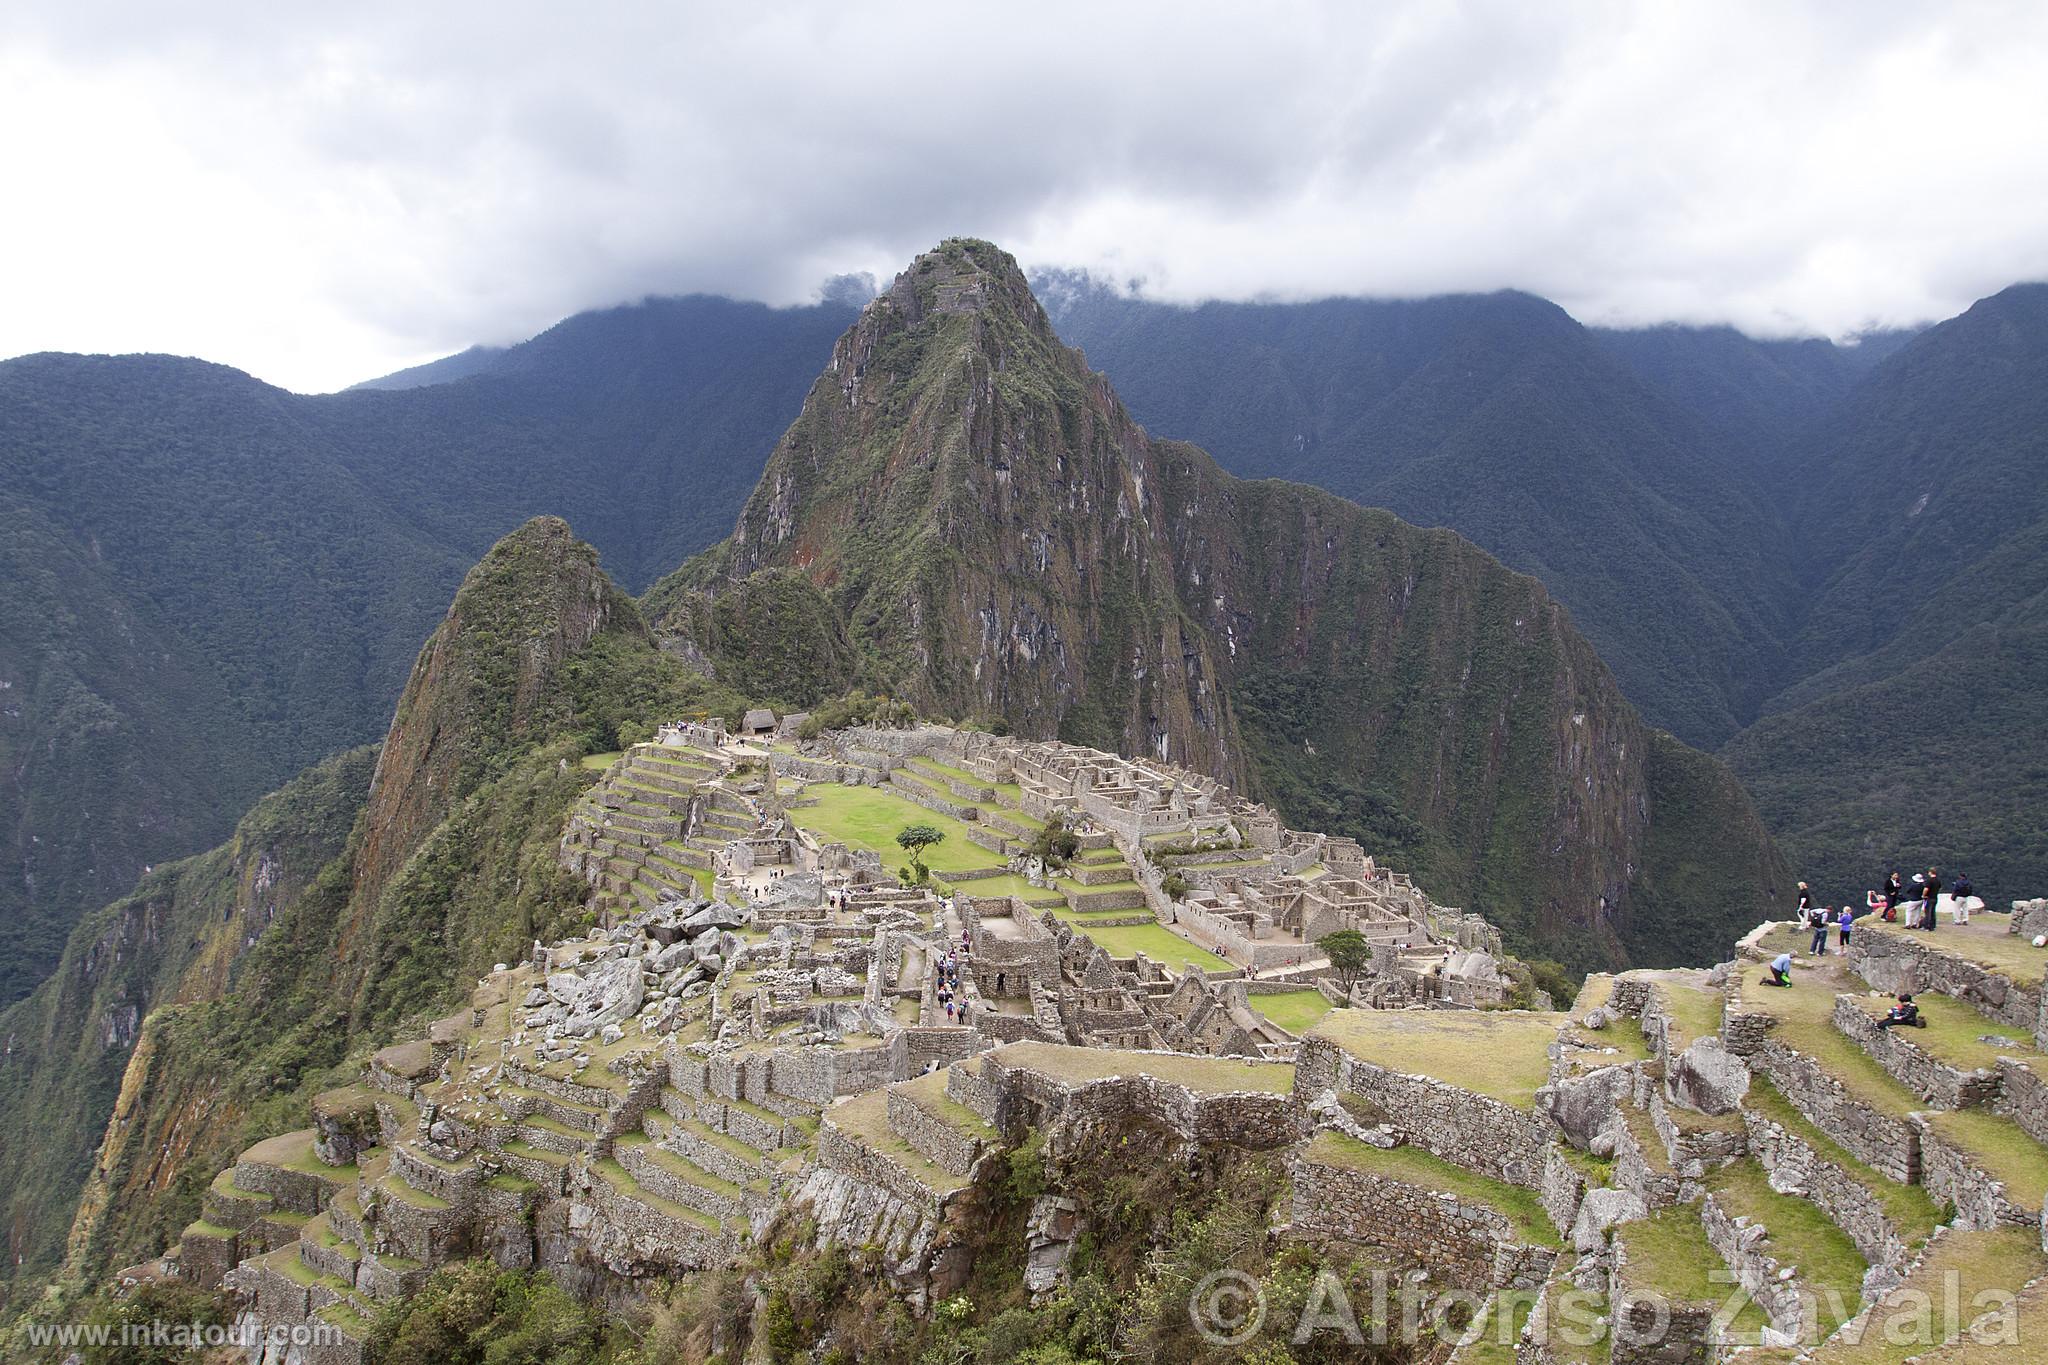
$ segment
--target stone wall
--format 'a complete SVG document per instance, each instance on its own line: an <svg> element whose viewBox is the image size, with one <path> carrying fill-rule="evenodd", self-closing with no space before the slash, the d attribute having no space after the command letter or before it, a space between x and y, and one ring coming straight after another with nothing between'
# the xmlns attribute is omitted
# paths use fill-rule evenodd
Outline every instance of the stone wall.
<svg viewBox="0 0 2048 1365"><path fill-rule="evenodd" d="M1800 1113L1857 1158L1899 1183L1914 1183L1919 1172L1920 1146L1918 1133L1910 1124L1882 1113L1857 1100L1816 1061L1771 1038L1755 1055L1753 1062Z"/></svg>
<svg viewBox="0 0 2048 1365"><path fill-rule="evenodd" d="M1720 1205L1711 1192L1702 1197L1700 1215L1707 1239L1740 1284L1778 1332L1802 1333L1806 1292L1798 1278L1796 1266L1783 1266L1773 1254L1768 1237L1769 1229L1759 1224L1739 1221Z"/></svg>
<svg viewBox="0 0 2048 1365"><path fill-rule="evenodd" d="M1115 1126L1141 1118L1173 1131L1184 1140L1265 1150L1295 1142L1306 1134L1305 1118L1293 1095L1264 1092L1195 1092L1184 1086L1142 1072L1076 1083L1008 1063L999 1051L986 1054L980 1064L985 1081L1003 1093L1002 1110L1009 1115L1036 1112L1036 1121ZM1119 1053L1134 1068L1141 1067L1148 1052Z"/></svg>
<svg viewBox="0 0 2048 1365"><path fill-rule="evenodd" d="M1625 1017L1640 1017L1650 1000L1652 982L1644 978L1624 976L1616 980L1607 1005L1612 1012Z"/></svg>
<svg viewBox="0 0 2048 1365"><path fill-rule="evenodd" d="M1875 988L1888 993L1933 991L1970 1003L2011 1028L2032 1032L2039 1026L2043 1007L2042 981L2022 982L1943 951L1940 932L1914 937L1908 931L1859 924L1850 949L1850 965Z"/></svg>
<svg viewBox="0 0 2048 1365"><path fill-rule="evenodd" d="M884 1190L894 1199L930 1218L936 1219L942 1212L946 1196L928 1187L905 1167L862 1141L841 1132L828 1111L824 1116L817 1137L817 1160L823 1166Z"/></svg>
<svg viewBox="0 0 2048 1365"><path fill-rule="evenodd" d="M1771 1179L1773 1187L1811 1202L1851 1239L1868 1262L1903 1273L1911 1251L1875 1193L1843 1166L1827 1158L1798 1134L1766 1118L1753 1108L1742 1111L1751 1150Z"/></svg>
<svg viewBox="0 0 2048 1365"><path fill-rule="evenodd" d="M982 1150L982 1143L973 1136L948 1123L898 1088L892 1087L886 1092L885 1103L890 1128L935 1165L955 1176L968 1176Z"/></svg>
<svg viewBox="0 0 2048 1365"><path fill-rule="evenodd" d="M2009 932L2028 939L2048 933L2048 899L2012 901Z"/></svg>
<svg viewBox="0 0 2048 1365"><path fill-rule="evenodd" d="M1565 1155L1561 1143L1552 1143L1548 1149L1538 1190L1546 1213L1553 1225L1562 1232L1568 1232L1573 1226L1588 1186L1587 1180Z"/></svg>
<svg viewBox="0 0 2048 1365"><path fill-rule="evenodd" d="M1614 1245L1616 1293L1612 1296L1610 1365L1709 1365L1716 1357L1710 1341L1712 1315L1719 1304L1675 1302L1657 1293L1654 1286L1634 1285L1628 1278L1625 1242L1617 1237Z"/></svg>
<svg viewBox="0 0 2048 1365"><path fill-rule="evenodd" d="M2048 1080L2034 1064L2017 1058L2005 1057L1999 1061L2002 1094L1995 1111L2009 1118L2037 1142L2048 1144Z"/></svg>
<svg viewBox="0 0 2048 1365"><path fill-rule="evenodd" d="M1948 1109L1990 1105L1999 1098L2002 1085L1998 1071L1981 1069L1965 1071L1940 1061L1910 1039L1910 1030L1878 1028L1877 1019L1852 995L1837 996L1833 1012L1833 1024L1874 1059L1891 1076L1922 1099L1937 1108Z"/></svg>
<svg viewBox="0 0 2048 1365"><path fill-rule="evenodd" d="M1918 1134L1923 1182L1930 1197L1938 1203L1952 1204L1956 1210L1955 1225L1966 1230L1987 1229L2002 1224L2034 1226L2040 1222L2041 1210L2017 1205L2007 1198L2005 1186L1972 1163L1966 1154L1939 1135L1925 1120L1915 1116L1911 1121Z"/></svg>
<svg viewBox="0 0 2048 1365"><path fill-rule="evenodd" d="M984 1077L979 1067L953 1066L948 1069L946 1076L946 1093L949 1098L961 1104L999 1130L1006 1125L1007 1115L1003 1107L1001 1088Z"/></svg>
<svg viewBox="0 0 2048 1365"><path fill-rule="evenodd" d="M1667 1153L1647 1147L1633 1124L1621 1123L1611 1128L1615 1138L1614 1164L1610 1182L1614 1187L1635 1194L1650 1209L1664 1208L1679 1202L1686 1193L1679 1178L1669 1165ZM1659 1140L1653 1126L1649 1135L1652 1140Z"/></svg>
<svg viewBox="0 0 2048 1365"><path fill-rule="evenodd" d="M1314 1239L1329 1238L1391 1249L1416 1258L1460 1287L1484 1292L1493 1288L1536 1289L1545 1282L1557 1256L1552 1248L1525 1245L1513 1223L1495 1209L1439 1191L1337 1165L1316 1161L1305 1154L1293 1163L1292 1235Z"/></svg>
<svg viewBox="0 0 2048 1365"><path fill-rule="evenodd" d="M1306 1105L1325 1087L1356 1095L1407 1133L1409 1141L1444 1160L1495 1179L1533 1189L1540 1186L1554 1129L1546 1119L1502 1102L1425 1077L1401 1074L1348 1055L1326 1039L1305 1039L1297 1057L1296 1093ZM1334 1075L1333 1084L1319 1084L1322 1077ZM1335 1054L1334 1068L1328 1057L1313 1054Z"/></svg>

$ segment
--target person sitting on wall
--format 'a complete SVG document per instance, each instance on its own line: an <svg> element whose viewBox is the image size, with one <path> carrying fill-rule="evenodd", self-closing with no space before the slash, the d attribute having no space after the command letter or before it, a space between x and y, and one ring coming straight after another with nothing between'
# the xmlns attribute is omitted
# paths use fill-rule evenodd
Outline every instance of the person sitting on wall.
<svg viewBox="0 0 2048 1365"><path fill-rule="evenodd" d="M1786 950L1769 963L1772 978L1763 984L1789 988L1792 984L1789 974L1792 962L1792 954Z"/></svg>
<svg viewBox="0 0 2048 1365"><path fill-rule="evenodd" d="M1925 1026L1911 994L1902 993L1897 996L1897 1003L1877 1023L1877 1027L1882 1030L1900 1026L1919 1027Z"/></svg>

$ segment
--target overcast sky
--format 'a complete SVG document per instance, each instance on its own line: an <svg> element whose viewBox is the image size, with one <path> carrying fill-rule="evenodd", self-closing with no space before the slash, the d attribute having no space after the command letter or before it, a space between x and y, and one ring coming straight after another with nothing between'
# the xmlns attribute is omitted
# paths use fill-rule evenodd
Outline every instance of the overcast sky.
<svg viewBox="0 0 2048 1365"><path fill-rule="evenodd" d="M2048 276L2048 4L1839 2L1608 3L1078 4L649 5L359 0L351 5L15 0L0 8L0 356L40 350L180 352L222 361L298 390L329 389L478 342L515 341L576 310L661 293L711 291L784 303L808 300L827 275L865 269L884 279L944 235L986 235L1033 265L1088 266L1172 300L1528 288L1594 323L1729 322L1757 334L1833 334L1947 316L2009 283Z"/></svg>

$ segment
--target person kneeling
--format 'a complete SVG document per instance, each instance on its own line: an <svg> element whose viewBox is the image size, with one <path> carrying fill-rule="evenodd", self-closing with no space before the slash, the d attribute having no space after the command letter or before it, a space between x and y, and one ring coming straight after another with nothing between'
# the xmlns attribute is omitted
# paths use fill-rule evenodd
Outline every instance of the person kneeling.
<svg viewBox="0 0 2048 1365"><path fill-rule="evenodd" d="M1772 979L1762 984L1789 988L1792 984L1789 974L1792 961L1792 953L1784 952L1769 963Z"/></svg>

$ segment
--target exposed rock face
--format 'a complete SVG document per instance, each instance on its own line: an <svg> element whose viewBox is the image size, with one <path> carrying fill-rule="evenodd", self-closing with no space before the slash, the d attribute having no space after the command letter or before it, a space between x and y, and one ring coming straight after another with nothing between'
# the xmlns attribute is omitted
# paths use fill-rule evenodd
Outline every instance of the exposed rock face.
<svg viewBox="0 0 2048 1365"><path fill-rule="evenodd" d="M1577 961L1625 958L1627 938L1673 958L1751 922L1784 870L1741 790L1718 764L1643 726L1591 648L1535 580L1512 573L1467 542L1304 487L1232 479L1198 448L1149 438L1079 353L1061 347L1014 261L987 243L952 241L921 258L860 315L771 459L731 538L656 588L646 604L658 630L719 660L717 641L700 638L707 605L773 576L782 595L807 593L835 627L807 660L852 644L891 692L932 713L1001 718L1023 737L1056 737L1181 762L1273 800L1355 811L1354 832L1377 848L1398 828L1418 877L1440 901L1476 903L1518 942L1572 940ZM1653 934L1630 918L1654 888L1659 913ZM1694 884L1700 859L1723 874L1710 889Z"/></svg>
<svg viewBox="0 0 2048 1365"><path fill-rule="evenodd" d="M1709 1115L1727 1114L1738 1108L1749 1087L1750 1071L1743 1059L1727 1051L1717 1034L1694 1041L1671 1061L1670 1089L1673 1095L1681 1104Z"/></svg>
<svg viewBox="0 0 2048 1365"><path fill-rule="evenodd" d="M1617 1121L1621 1106L1633 1088L1634 1076L1627 1066L1609 1066L1540 1089L1536 1096L1538 1110L1550 1118L1573 1145L1582 1150L1590 1150L1598 1137Z"/></svg>
<svg viewBox="0 0 2048 1365"><path fill-rule="evenodd" d="M1581 1253L1595 1253L1604 1246L1607 1233L1618 1224L1648 1216L1647 1206L1639 1196L1626 1190L1607 1188L1597 1188L1588 1192L1580 1206L1571 1234L1574 1248Z"/></svg>

